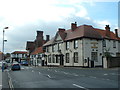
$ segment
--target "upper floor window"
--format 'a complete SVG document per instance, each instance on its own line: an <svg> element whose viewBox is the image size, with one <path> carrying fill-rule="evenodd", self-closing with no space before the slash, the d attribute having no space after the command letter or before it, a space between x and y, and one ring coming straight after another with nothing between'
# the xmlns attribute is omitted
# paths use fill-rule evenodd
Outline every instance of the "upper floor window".
<svg viewBox="0 0 120 90"><path fill-rule="evenodd" d="M55 52L55 45L52 46L52 51Z"/></svg>
<svg viewBox="0 0 120 90"><path fill-rule="evenodd" d="M22 58L24 58L24 54L22 54Z"/></svg>
<svg viewBox="0 0 120 90"><path fill-rule="evenodd" d="M116 41L113 41L113 48L116 48Z"/></svg>
<svg viewBox="0 0 120 90"><path fill-rule="evenodd" d="M78 40L75 40L74 43L74 48L78 48Z"/></svg>
<svg viewBox="0 0 120 90"><path fill-rule="evenodd" d="M49 47L46 47L46 52L49 52Z"/></svg>
<svg viewBox="0 0 120 90"><path fill-rule="evenodd" d="M51 55L48 55L48 63L51 63Z"/></svg>
<svg viewBox="0 0 120 90"><path fill-rule="evenodd" d="M106 47L106 40L103 40L103 47Z"/></svg>
<svg viewBox="0 0 120 90"><path fill-rule="evenodd" d="M61 50L61 43L59 43L58 46L58 50Z"/></svg>
<svg viewBox="0 0 120 90"><path fill-rule="evenodd" d="M70 48L70 43L68 42L66 42L66 50Z"/></svg>
<svg viewBox="0 0 120 90"><path fill-rule="evenodd" d="M74 63L78 63L78 52L74 52Z"/></svg>

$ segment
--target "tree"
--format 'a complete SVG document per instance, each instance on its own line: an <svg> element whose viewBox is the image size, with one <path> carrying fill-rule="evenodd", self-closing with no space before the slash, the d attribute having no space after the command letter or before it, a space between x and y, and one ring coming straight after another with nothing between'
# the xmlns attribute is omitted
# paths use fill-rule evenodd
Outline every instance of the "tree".
<svg viewBox="0 0 120 90"><path fill-rule="evenodd" d="M108 57L112 57L112 54L114 54L110 52L110 48L106 49L108 48L105 48L104 56L108 58Z"/></svg>

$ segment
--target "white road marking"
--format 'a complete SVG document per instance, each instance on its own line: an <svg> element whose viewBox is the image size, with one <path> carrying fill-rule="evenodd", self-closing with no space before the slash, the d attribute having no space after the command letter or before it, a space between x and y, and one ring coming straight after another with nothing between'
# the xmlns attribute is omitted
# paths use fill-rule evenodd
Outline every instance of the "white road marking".
<svg viewBox="0 0 120 90"><path fill-rule="evenodd" d="M111 75L120 75L119 73L111 73Z"/></svg>
<svg viewBox="0 0 120 90"><path fill-rule="evenodd" d="M11 89L12 90L13 90L14 87L12 83L12 78L10 77L10 73L8 71L8 75L9 81L8 82L9 86Z"/></svg>
<svg viewBox="0 0 120 90"><path fill-rule="evenodd" d="M56 69L55 72L57 72Z"/></svg>
<svg viewBox="0 0 120 90"><path fill-rule="evenodd" d="M86 75L79 75L84 77Z"/></svg>
<svg viewBox="0 0 120 90"><path fill-rule="evenodd" d="M90 90L82 86L75 84L72 85L75 86L79 88L85 89L86 90Z"/></svg>
<svg viewBox="0 0 120 90"><path fill-rule="evenodd" d="M1 84L0 87L2 86Z"/></svg>
<svg viewBox="0 0 120 90"><path fill-rule="evenodd" d="M64 74L68 74L69 73L63 72Z"/></svg>
<svg viewBox="0 0 120 90"><path fill-rule="evenodd" d="M34 72L34 70L31 71Z"/></svg>
<svg viewBox="0 0 120 90"><path fill-rule="evenodd" d="M20 69L25 69L23 67Z"/></svg>
<svg viewBox="0 0 120 90"><path fill-rule="evenodd" d="M91 76L89 77L91 78L95 78L97 77Z"/></svg>
<svg viewBox="0 0 120 90"><path fill-rule="evenodd" d="M107 75L109 74L105 74L103 75Z"/></svg>
<svg viewBox="0 0 120 90"><path fill-rule="evenodd" d="M11 70L6 69L6 70L3 71L7 71L7 72Z"/></svg>
<svg viewBox="0 0 120 90"><path fill-rule="evenodd" d="M74 73L71 75L78 76L80 75L78 75L75 73Z"/></svg>
<svg viewBox="0 0 120 90"><path fill-rule="evenodd" d="M111 79L107 79L105 80L109 80Z"/></svg>
<svg viewBox="0 0 120 90"><path fill-rule="evenodd" d="M76 74L75 74L74 76L80 76Z"/></svg>
<svg viewBox="0 0 120 90"><path fill-rule="evenodd" d="M50 78L52 77L50 75L46 75Z"/></svg>
<svg viewBox="0 0 120 90"><path fill-rule="evenodd" d="M26 69L29 69L29 67L26 67Z"/></svg>
<svg viewBox="0 0 120 90"><path fill-rule="evenodd" d="M41 72L38 73L41 74Z"/></svg>

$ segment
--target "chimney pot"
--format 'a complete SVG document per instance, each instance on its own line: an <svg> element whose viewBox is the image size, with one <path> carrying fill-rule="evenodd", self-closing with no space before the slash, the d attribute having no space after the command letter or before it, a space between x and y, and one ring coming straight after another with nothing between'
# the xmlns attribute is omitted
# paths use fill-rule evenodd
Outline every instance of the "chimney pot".
<svg viewBox="0 0 120 90"><path fill-rule="evenodd" d="M50 40L50 35L46 35L46 42Z"/></svg>
<svg viewBox="0 0 120 90"><path fill-rule="evenodd" d="M110 37L110 29L109 25L106 25L105 30L106 28L106 36L109 37Z"/></svg>
<svg viewBox="0 0 120 90"><path fill-rule="evenodd" d="M37 36L43 36L43 31L37 31Z"/></svg>
<svg viewBox="0 0 120 90"><path fill-rule="evenodd" d="M71 23L71 30L74 31L77 27L77 22L73 23Z"/></svg>
<svg viewBox="0 0 120 90"><path fill-rule="evenodd" d="M115 34L117 38L118 36L118 29L115 29Z"/></svg>
<svg viewBox="0 0 120 90"><path fill-rule="evenodd" d="M60 32L64 32L66 30L63 28L59 28L58 31Z"/></svg>

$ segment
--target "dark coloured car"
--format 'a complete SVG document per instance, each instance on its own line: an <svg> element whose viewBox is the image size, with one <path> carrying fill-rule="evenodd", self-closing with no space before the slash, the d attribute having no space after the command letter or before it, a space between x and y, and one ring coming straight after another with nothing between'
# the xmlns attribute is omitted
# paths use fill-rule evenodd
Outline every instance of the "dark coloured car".
<svg viewBox="0 0 120 90"><path fill-rule="evenodd" d="M23 65L28 66L28 62L26 61L21 61L21 65Z"/></svg>
<svg viewBox="0 0 120 90"><path fill-rule="evenodd" d="M11 70L21 70L20 64L18 63L13 63L11 67Z"/></svg>

